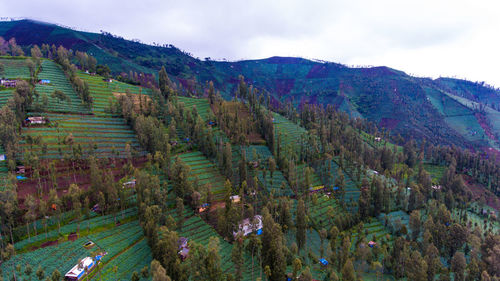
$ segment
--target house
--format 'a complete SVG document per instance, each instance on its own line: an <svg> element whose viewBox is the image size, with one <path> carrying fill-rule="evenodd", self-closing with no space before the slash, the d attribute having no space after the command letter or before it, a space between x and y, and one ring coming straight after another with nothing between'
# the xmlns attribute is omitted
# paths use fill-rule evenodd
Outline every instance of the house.
<svg viewBox="0 0 500 281"><path fill-rule="evenodd" d="M39 84L44 85L52 83L49 81L51 80L45 79L41 79L39 82Z"/></svg>
<svg viewBox="0 0 500 281"><path fill-rule="evenodd" d="M99 255L95 257L95 262L91 257L87 257L83 259L69 271L65 274L65 280L71 281L76 280L74 281L79 280L83 278L88 273L93 270L94 266L99 262L102 256L100 255Z"/></svg>
<svg viewBox="0 0 500 281"><path fill-rule="evenodd" d="M4 154L0 154L0 161L5 161L6 160L6 156Z"/></svg>
<svg viewBox="0 0 500 281"><path fill-rule="evenodd" d="M136 184L136 180L134 178L133 180L123 183L123 187L126 188L134 188Z"/></svg>
<svg viewBox="0 0 500 281"><path fill-rule="evenodd" d="M252 222L249 217L245 219L239 224L238 229L238 231L232 233L235 238L238 234L242 234L244 236L246 236L251 233L255 231L259 232L263 227L262 218L260 215L257 215L253 217Z"/></svg>
<svg viewBox="0 0 500 281"><path fill-rule="evenodd" d="M238 203L242 200L241 199L239 195L232 195L234 196L230 196L230 198L233 204L234 203Z"/></svg>
<svg viewBox="0 0 500 281"><path fill-rule="evenodd" d="M381 138L379 137L375 137L375 141L378 142L382 141L381 140Z"/></svg>
<svg viewBox="0 0 500 281"><path fill-rule="evenodd" d="M188 238L182 237L180 237L178 241L178 254L180 257L183 262L188 256L190 250L188 246Z"/></svg>
<svg viewBox="0 0 500 281"><path fill-rule="evenodd" d="M435 185L431 186L434 190L439 190L443 187L440 185Z"/></svg>
<svg viewBox="0 0 500 281"><path fill-rule="evenodd" d="M204 203L204 205L203 203L199 209L198 207L198 212L201 213L205 211L209 208L210 204L206 203Z"/></svg>
<svg viewBox="0 0 500 281"><path fill-rule="evenodd" d="M12 88L16 87L17 83L17 80L13 80L3 79L1 80L0 81L0 85L5 87L10 88L8 87Z"/></svg>
<svg viewBox="0 0 500 281"><path fill-rule="evenodd" d="M371 249L372 248L376 245L377 245L377 243L373 241L369 241L368 245Z"/></svg>
<svg viewBox="0 0 500 281"><path fill-rule="evenodd" d="M24 121L25 125L30 125L35 124L33 125L45 124L49 121L48 120L46 117L40 116L33 116L26 118Z"/></svg>
<svg viewBox="0 0 500 281"><path fill-rule="evenodd" d="M16 173L19 174L25 174L25 166L24 166L20 165L22 166L17 166L16 169Z"/></svg>
<svg viewBox="0 0 500 281"><path fill-rule="evenodd" d="M325 186L323 185L319 186L312 186L309 188L309 192L314 193L319 192L325 189Z"/></svg>

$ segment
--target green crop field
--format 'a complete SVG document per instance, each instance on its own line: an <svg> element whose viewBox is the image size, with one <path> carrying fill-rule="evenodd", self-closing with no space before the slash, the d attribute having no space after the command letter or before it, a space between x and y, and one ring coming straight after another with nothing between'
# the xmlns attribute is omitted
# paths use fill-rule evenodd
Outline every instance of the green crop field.
<svg viewBox="0 0 500 281"><path fill-rule="evenodd" d="M201 118L206 122L210 121L209 119L208 121L208 116L212 109L210 107L209 100L205 98L192 98L180 96L178 98L178 102L180 102L184 103L186 110L187 108L190 112L194 106L196 109Z"/></svg>
<svg viewBox="0 0 500 281"><path fill-rule="evenodd" d="M29 245L42 241L53 239L57 239L61 235L67 235L71 233L76 233L79 224L80 230L89 229L94 229L114 224L115 222L115 215L107 215L105 216L97 216L87 220L83 220L79 223L74 221L62 226L61 226L60 230L56 228L46 233L44 232L39 232L39 234L28 239L25 239L15 244L15 249L17 250L22 249ZM118 221L131 218L137 215L137 208L131 208L121 212L116 215L116 220ZM44 230L42 228L40 231Z"/></svg>
<svg viewBox="0 0 500 281"><path fill-rule="evenodd" d="M218 170L216 165L207 158L199 151L192 151L194 152L185 153L178 155L182 161L190 167L190 175L189 179L193 182L197 179L200 187L206 184L211 184L211 191L214 196L214 199L219 201L224 199L225 192L224 185L226 180L224 176L220 174L219 170Z"/></svg>
<svg viewBox="0 0 500 281"><path fill-rule="evenodd" d="M115 281L122 280L130 280L134 271L139 273L144 266L148 266L149 267L152 260L152 253L146 239L141 238L138 242L115 257L108 263L103 266L99 273L94 276L93 280L111 280ZM113 271L116 266L116 273Z"/></svg>
<svg viewBox="0 0 500 281"><path fill-rule="evenodd" d="M322 228L329 229L333 225L333 221L331 220L330 215L336 216L339 211L339 206L336 199L323 194L318 194L317 201L312 203L309 207L309 213L308 215L318 230ZM329 210L333 210L333 213L329 214Z"/></svg>
<svg viewBox="0 0 500 281"><path fill-rule="evenodd" d="M327 187L334 187L335 180L337 179L339 166L335 160L324 160L316 164L317 173L320 177ZM356 182L351 178L350 173L345 170L342 170L344 175L345 189L344 203L348 204L354 202L358 202L361 193ZM357 207L354 209L357 210Z"/></svg>
<svg viewBox="0 0 500 281"><path fill-rule="evenodd" d="M8 100L13 97L13 90L11 89L7 89L5 90L0 90L0 107L6 104L7 104Z"/></svg>
<svg viewBox="0 0 500 281"><path fill-rule="evenodd" d="M424 164L424 168L431 176L433 183L438 183L441 179L442 178L444 173L447 168L446 166L437 165L431 164Z"/></svg>
<svg viewBox="0 0 500 281"><path fill-rule="evenodd" d="M82 72L78 72L78 76L82 79L88 83L91 95L93 99L93 112L96 114L105 116L110 114L106 112L109 108L109 104L110 98L113 100L117 100L113 93L129 93L137 95L145 95L150 98L152 94L152 89L127 84L119 81L114 80L111 82L106 82L102 76L94 75L87 74Z"/></svg>
<svg viewBox="0 0 500 281"><path fill-rule="evenodd" d="M303 136L307 134L307 131L303 128L282 116L278 114L273 112L274 121L273 119L275 130L275 137L277 141L279 136L281 139L280 144L283 148L290 147L293 151L298 152L300 149L300 144L301 146Z"/></svg>
<svg viewBox="0 0 500 281"><path fill-rule="evenodd" d="M3 73L0 73L0 77L10 79L28 79L30 78L30 74L29 69L27 65L27 59L13 58L8 58L2 57L4 58L0 58L0 64L3 64L4 68L4 69Z"/></svg>
<svg viewBox="0 0 500 281"><path fill-rule="evenodd" d="M113 118L97 117L88 115L41 114L48 118L50 122L46 125L35 127L23 127L22 132L23 137L32 136L30 137L42 136L42 142L47 145L46 153L44 153L41 145L34 146L29 150L42 154L41 157L54 159L63 158L65 153L72 153L71 145L64 141L70 134L73 138L73 147L80 145L85 152L83 158L92 151L96 152L98 157L126 157L125 150L127 143L140 155L146 154L140 147L138 141L134 132L124 120L120 118ZM20 141L21 148L26 149L31 146L25 141Z"/></svg>
<svg viewBox="0 0 500 281"><path fill-rule="evenodd" d="M83 113L90 113L90 110L83 105L80 98L72 86L59 65L49 60L42 60L42 69L37 78L50 80L50 84L44 85L37 84L35 88L40 96L39 102L42 103L41 96L46 95L49 101L46 110L53 112L60 112ZM59 102L59 101L51 97L51 94L56 90L62 91L70 100L70 102L64 101Z"/></svg>
<svg viewBox="0 0 500 281"><path fill-rule="evenodd" d="M77 264L79 260L91 255L91 251L83 247L84 243L88 242L88 238L83 237L71 242L65 242L58 245L41 248L31 252L18 254L11 259L1 264L0 268L2 269L0 276L3 276L3 280L13 280L12 277L14 273L18 279L16 280L29 280L28 276L24 273L25 265L30 264L33 270L31 276L31 280L35 280L36 278L35 272L40 265L45 272L45 276L49 276L56 268L63 275L70 270L73 266ZM21 269L19 272L15 270L17 264Z"/></svg>

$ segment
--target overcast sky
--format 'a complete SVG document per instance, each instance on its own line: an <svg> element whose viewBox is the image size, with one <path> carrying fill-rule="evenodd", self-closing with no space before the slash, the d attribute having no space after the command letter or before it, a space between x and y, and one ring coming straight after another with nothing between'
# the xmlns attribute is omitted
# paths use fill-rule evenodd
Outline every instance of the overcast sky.
<svg viewBox="0 0 500 281"><path fill-rule="evenodd" d="M92 0L74 1L62 0L52 1L0 0L0 17L27 17L73 27L82 30L97 32L103 30L130 39L138 39L147 43L172 44L200 58L226 59L231 60L263 58L273 56L294 56L338 62L349 65L384 65L402 70L413 75L430 77L453 76L481 81L500 87L500 0L463 1L459 0L371 0L277 1L269 0L245 1L231 0L211 1L207 0L121 1Z"/></svg>

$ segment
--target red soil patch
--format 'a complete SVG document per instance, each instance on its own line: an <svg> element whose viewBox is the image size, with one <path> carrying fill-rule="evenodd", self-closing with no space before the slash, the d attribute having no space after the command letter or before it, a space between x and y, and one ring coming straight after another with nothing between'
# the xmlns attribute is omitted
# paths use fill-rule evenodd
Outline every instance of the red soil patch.
<svg viewBox="0 0 500 281"><path fill-rule="evenodd" d="M57 191L59 198L67 194L68 189L71 184L76 183L81 189L86 190L89 188L90 184L89 167L83 164L76 165L78 174L74 175L71 165L64 161L56 161L56 171L57 175L56 182L58 187ZM23 204L24 200L28 194L36 194L38 191L38 182L34 179L29 179L25 181L18 182L17 187L18 200L21 208L23 208ZM116 181L120 180L125 175L122 168L126 163L126 159L115 159L116 163L114 168L111 171ZM45 173L40 173L41 178L42 192L47 198L52 182L49 175L46 171ZM147 161L146 157L140 157L132 160L132 165L135 167L142 167ZM26 175L30 178L31 174L27 171Z"/></svg>
<svg viewBox="0 0 500 281"><path fill-rule="evenodd" d="M474 200L478 200L479 198L484 197L487 205L493 208L498 211L500 211L500 201L497 196L496 196L490 191L485 187L480 184L476 183L470 176L466 175L462 175L463 178L466 185L472 193L473 195Z"/></svg>
<svg viewBox="0 0 500 281"><path fill-rule="evenodd" d="M58 240L53 240L55 241L48 241L40 245L40 248L46 248L44 247L54 246L58 244Z"/></svg>
<svg viewBox="0 0 500 281"><path fill-rule="evenodd" d="M379 124L380 127L384 127L391 130L395 128L398 124L400 121L400 120L388 118L382 118L379 123Z"/></svg>
<svg viewBox="0 0 500 281"><path fill-rule="evenodd" d="M310 70L306 76L306 78L310 79L319 78L326 78L328 75L328 69L326 65L319 64L317 65L312 66Z"/></svg>
<svg viewBox="0 0 500 281"><path fill-rule="evenodd" d="M487 119L483 114L479 113L475 113L474 115L476 118L478 122L485 132L488 137L493 140L497 140L489 124Z"/></svg>
<svg viewBox="0 0 500 281"><path fill-rule="evenodd" d="M72 233L68 235L68 241L74 241L78 239L78 235L76 233Z"/></svg>
<svg viewBox="0 0 500 281"><path fill-rule="evenodd" d="M295 79L276 79L276 85L275 83L276 92L277 92L279 96L288 95L293 88L294 86Z"/></svg>

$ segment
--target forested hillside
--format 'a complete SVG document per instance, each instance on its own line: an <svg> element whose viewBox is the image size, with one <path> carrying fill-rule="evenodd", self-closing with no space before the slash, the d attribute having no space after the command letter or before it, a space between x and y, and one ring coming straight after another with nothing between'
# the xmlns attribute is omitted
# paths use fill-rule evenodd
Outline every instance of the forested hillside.
<svg viewBox="0 0 500 281"><path fill-rule="evenodd" d="M191 89L164 67L148 75L114 76L106 61L90 53L55 45L41 37L29 49L13 40L0 42L0 76L5 78L0 90L0 280L60 280L76 271L82 280L397 280L495 280L500 278L500 222L497 215L500 208L500 166L495 156L476 149L470 150L448 143L482 144L483 139L475 134L468 136L455 117L467 118L487 135L490 127L474 122L495 113L494 105L482 101L490 91L475 92L474 86L450 80L421 81L389 68L351 69L335 64L325 64L326 75L319 64L300 59L274 58L263 61L216 64L209 83L196 83ZM331 96L338 104L320 100L329 94L287 100L301 84L279 84L286 92L274 91L264 72L259 73L234 65L261 64L287 75L293 70L317 80L317 91L326 91L323 85L341 77L350 83ZM2 32L30 32L31 21L20 25L2 22ZM234 81L215 80L223 64L233 65ZM390 113L398 115L402 122L382 118ZM419 137L440 131L433 140ZM410 126L406 135L397 130ZM438 85L446 82L447 92Z"/></svg>

